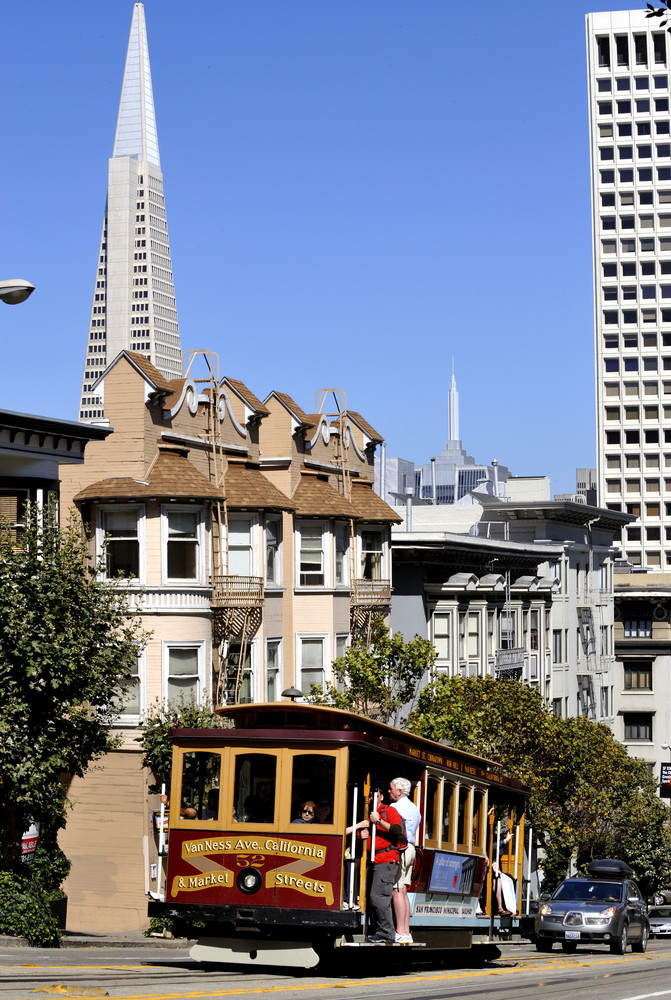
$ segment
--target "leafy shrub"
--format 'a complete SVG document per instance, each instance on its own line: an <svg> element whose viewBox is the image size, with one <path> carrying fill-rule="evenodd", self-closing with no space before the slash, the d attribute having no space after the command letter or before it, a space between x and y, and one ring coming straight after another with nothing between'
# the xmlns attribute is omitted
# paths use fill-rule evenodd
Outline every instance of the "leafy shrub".
<svg viewBox="0 0 671 1000"><path fill-rule="evenodd" d="M59 943L59 934L57 922L51 911L50 893L45 892L39 881L33 879L29 872L25 874L5 871L0 873L0 933L18 937L25 937L31 945L41 947L57 947Z"/></svg>

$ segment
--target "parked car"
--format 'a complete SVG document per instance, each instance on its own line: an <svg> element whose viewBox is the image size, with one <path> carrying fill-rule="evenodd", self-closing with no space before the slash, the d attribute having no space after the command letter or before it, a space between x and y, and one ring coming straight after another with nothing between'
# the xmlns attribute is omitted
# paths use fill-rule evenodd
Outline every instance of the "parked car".
<svg viewBox="0 0 671 1000"><path fill-rule="evenodd" d="M649 908L648 913L650 932L651 937L671 936L671 905L664 905L662 906L654 906Z"/></svg>
<svg viewBox="0 0 671 1000"><path fill-rule="evenodd" d="M612 953L623 954L630 942L633 951L645 952L650 931L646 905L640 890L632 878L632 871L626 863L612 859L598 859L589 864L586 876L578 876L564 880L548 900L541 903L535 922L536 949L541 952L551 951L554 943L559 941L564 952L574 952L579 943L594 944L608 944Z"/></svg>

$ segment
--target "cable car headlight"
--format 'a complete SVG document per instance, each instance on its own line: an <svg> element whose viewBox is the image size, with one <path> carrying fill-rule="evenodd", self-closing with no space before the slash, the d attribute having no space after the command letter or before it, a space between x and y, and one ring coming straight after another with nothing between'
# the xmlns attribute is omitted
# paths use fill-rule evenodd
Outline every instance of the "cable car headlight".
<svg viewBox="0 0 671 1000"><path fill-rule="evenodd" d="M244 894L252 894L257 892L261 887L263 883L263 879L261 874L255 867L246 868L239 872L236 881L238 887Z"/></svg>

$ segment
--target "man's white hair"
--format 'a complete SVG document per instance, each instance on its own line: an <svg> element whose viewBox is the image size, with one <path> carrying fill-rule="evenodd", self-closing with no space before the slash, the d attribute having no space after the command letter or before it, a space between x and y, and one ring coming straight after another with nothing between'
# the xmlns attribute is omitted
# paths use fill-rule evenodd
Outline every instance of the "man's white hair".
<svg viewBox="0 0 671 1000"><path fill-rule="evenodd" d="M409 796L411 789L411 783L408 779L401 777L392 780L391 784L405 796Z"/></svg>

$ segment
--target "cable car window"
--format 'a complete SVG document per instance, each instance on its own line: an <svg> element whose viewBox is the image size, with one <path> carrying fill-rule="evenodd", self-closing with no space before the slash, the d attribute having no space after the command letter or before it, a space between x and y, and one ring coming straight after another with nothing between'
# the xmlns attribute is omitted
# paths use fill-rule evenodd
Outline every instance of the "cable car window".
<svg viewBox="0 0 671 1000"><path fill-rule="evenodd" d="M333 825L333 820L336 758L332 755L316 754L296 754L292 759L291 808L291 823L311 823Z"/></svg>
<svg viewBox="0 0 671 1000"><path fill-rule="evenodd" d="M192 751L183 753L180 813L182 819L216 819L218 815L218 803L221 767L221 754L212 752Z"/></svg>
<svg viewBox="0 0 671 1000"><path fill-rule="evenodd" d="M277 780L277 759L275 755L259 753L245 753L235 757L235 771L233 813L233 821L260 824L268 824L273 822L275 809L275 792Z"/></svg>
<svg viewBox="0 0 671 1000"><path fill-rule="evenodd" d="M472 848L474 852L483 853L485 840L484 835L485 803L485 794L483 790L479 789L474 789Z"/></svg>
<svg viewBox="0 0 671 1000"><path fill-rule="evenodd" d="M439 837L439 825L440 815L439 811L440 807L439 803L440 791L440 779L430 775L427 781L426 814L425 838L427 842L430 841L437 842Z"/></svg>
<svg viewBox="0 0 671 1000"><path fill-rule="evenodd" d="M468 812L469 801L471 789L462 785L459 789L458 811L457 830L457 846L469 846L466 841L467 830Z"/></svg>
<svg viewBox="0 0 671 1000"><path fill-rule="evenodd" d="M443 781L443 814L441 836L442 847L454 846L455 839L454 834L454 808L456 793L456 788L451 782Z"/></svg>

